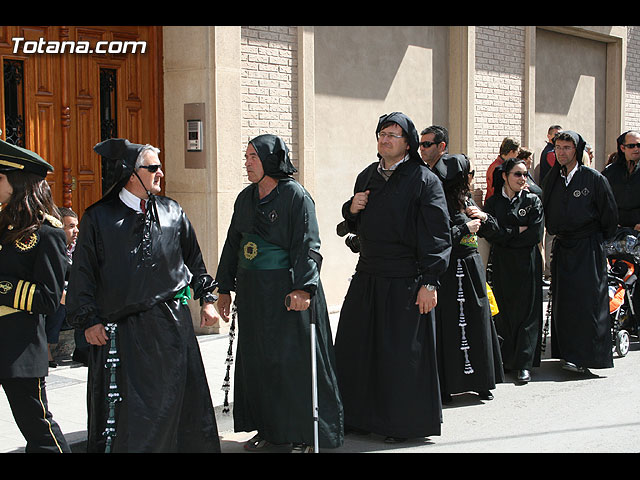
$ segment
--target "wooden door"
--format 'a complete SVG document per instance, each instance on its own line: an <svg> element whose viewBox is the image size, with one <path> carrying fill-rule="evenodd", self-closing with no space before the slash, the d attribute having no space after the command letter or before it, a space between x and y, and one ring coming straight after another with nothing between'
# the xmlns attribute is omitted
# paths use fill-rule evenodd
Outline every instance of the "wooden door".
<svg viewBox="0 0 640 480"><path fill-rule="evenodd" d="M37 152L54 166L55 171L47 177L57 204L73 208L79 214L102 196L102 160L93 150L94 145L107 138L114 137L127 138L134 143L150 143L162 149L163 134L162 101L161 27L145 26L46 26L42 27L0 26L0 57L4 63L15 61L22 65L22 104L23 121L22 145ZM1 137L7 140L11 129L6 114L12 92L6 91L7 80L0 88L2 113L0 120ZM105 76L109 78L105 86Z"/></svg>

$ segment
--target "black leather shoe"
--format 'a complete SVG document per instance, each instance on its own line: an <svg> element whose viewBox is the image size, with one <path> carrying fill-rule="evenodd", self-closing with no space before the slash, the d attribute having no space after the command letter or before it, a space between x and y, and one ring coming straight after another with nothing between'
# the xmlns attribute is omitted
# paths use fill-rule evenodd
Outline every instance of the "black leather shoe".
<svg viewBox="0 0 640 480"><path fill-rule="evenodd" d="M494 398L494 397L490 391L478 391L480 392L476 392L482 400L493 400Z"/></svg>
<svg viewBox="0 0 640 480"><path fill-rule="evenodd" d="M528 382L531 380L531 376L529 370L523 369L524 370L519 370L518 373L517 378L519 382Z"/></svg>

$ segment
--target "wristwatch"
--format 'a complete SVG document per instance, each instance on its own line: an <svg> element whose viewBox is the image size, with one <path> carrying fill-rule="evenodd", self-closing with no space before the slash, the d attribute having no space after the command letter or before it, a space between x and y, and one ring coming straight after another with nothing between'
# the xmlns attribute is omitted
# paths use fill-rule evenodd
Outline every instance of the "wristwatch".
<svg viewBox="0 0 640 480"><path fill-rule="evenodd" d="M429 291L433 291L437 290L437 287L433 285L429 284L423 284L424 287Z"/></svg>
<svg viewBox="0 0 640 480"><path fill-rule="evenodd" d="M217 296L211 293L207 293L201 297L201 305L205 303L215 303L217 300Z"/></svg>

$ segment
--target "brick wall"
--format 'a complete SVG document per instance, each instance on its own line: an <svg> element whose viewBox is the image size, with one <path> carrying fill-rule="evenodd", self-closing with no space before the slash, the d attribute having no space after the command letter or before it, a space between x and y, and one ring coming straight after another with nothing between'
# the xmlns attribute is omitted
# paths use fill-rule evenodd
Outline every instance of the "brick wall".
<svg viewBox="0 0 640 480"><path fill-rule="evenodd" d="M524 71L525 26L475 26L476 38L475 115L475 158L471 159L476 170L475 187L485 190L486 182L485 171L498 155L500 144L505 137L510 136L522 141L524 129Z"/></svg>
<svg viewBox="0 0 640 480"><path fill-rule="evenodd" d="M280 136L288 146L293 163L297 167L298 126L297 61L297 26L242 26L241 31L242 81L242 143L240 147L240 157L243 161L248 141L258 135L268 133Z"/></svg>
<svg viewBox="0 0 640 480"><path fill-rule="evenodd" d="M624 130L635 129L640 129L640 27L636 26L627 26L627 64L625 74L626 83L625 102L625 123Z"/></svg>

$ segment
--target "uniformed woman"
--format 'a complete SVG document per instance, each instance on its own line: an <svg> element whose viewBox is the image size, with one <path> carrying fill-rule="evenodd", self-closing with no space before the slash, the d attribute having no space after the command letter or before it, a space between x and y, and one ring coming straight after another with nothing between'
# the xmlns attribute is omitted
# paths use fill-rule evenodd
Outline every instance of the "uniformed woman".
<svg viewBox="0 0 640 480"><path fill-rule="evenodd" d="M25 452L70 452L67 442L48 409L44 378L48 372L47 340L45 330L45 315L52 314L60 303L67 263L65 252L65 235L45 177L54 168L36 154L0 140L0 383L6 394L16 423L27 441Z"/></svg>

